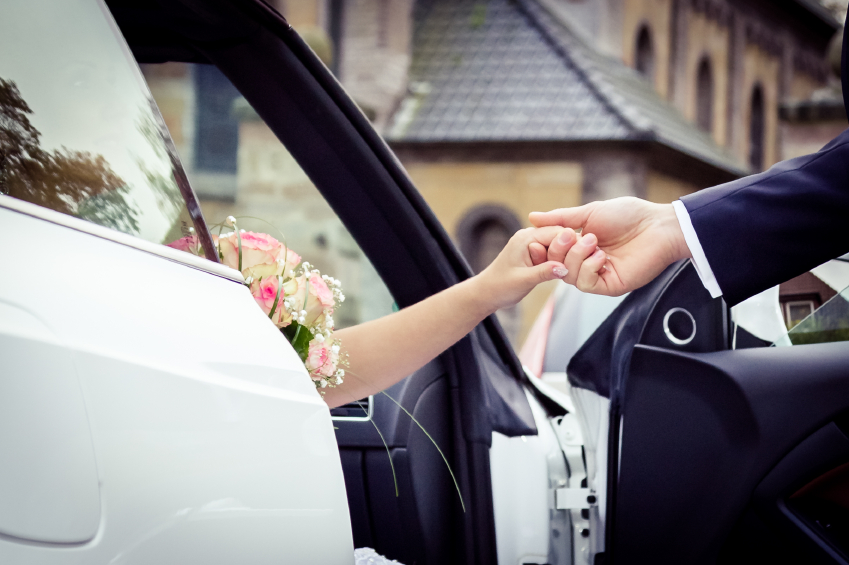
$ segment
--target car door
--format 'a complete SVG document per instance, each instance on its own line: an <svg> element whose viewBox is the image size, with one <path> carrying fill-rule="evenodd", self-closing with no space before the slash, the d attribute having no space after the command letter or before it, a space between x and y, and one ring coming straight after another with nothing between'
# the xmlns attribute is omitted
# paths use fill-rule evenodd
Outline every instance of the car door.
<svg viewBox="0 0 849 565"><path fill-rule="evenodd" d="M240 273L219 264L211 246L208 260L165 245L182 236L210 243L210 235L137 66L104 4L97 0L61 0L46 3L11 0L0 3L0 190L0 233L6 242L0 253L0 563L211 563L350 562L353 549L343 479L330 415L294 350L257 307Z"/></svg>
<svg viewBox="0 0 849 565"><path fill-rule="evenodd" d="M849 405L849 342L845 341L849 315L845 292L836 296L790 334L795 346L733 349L735 328L722 298L711 299L689 261L671 266L652 283L630 294L568 364L570 383L584 396L610 404L604 416L608 439L603 459L606 521L595 524L604 532L604 563L758 563L846 563L848 552L849 433L846 416Z"/></svg>
<svg viewBox="0 0 849 565"><path fill-rule="evenodd" d="M286 148L310 182L318 189L372 265L399 307L410 305L471 275L466 264L394 156L328 70L278 13L256 0L200 2L176 0L150 5L113 0L107 2L139 63L184 62L215 65ZM564 414L564 409L531 386L497 322L492 317L439 358L389 391L399 404L380 394L335 410L337 436L348 495L355 545L370 545L382 553L407 563L495 563L498 557L490 452L494 432L510 438L536 435L538 426L527 392L551 415ZM461 498L441 457L423 431L409 419L399 405L419 420L450 462ZM543 473L540 505L547 518L549 510L549 477Z"/></svg>

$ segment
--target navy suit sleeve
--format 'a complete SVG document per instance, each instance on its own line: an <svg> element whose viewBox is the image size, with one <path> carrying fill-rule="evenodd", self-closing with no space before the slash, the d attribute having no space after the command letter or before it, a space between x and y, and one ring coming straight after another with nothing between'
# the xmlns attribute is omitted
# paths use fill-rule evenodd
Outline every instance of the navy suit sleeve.
<svg viewBox="0 0 849 565"><path fill-rule="evenodd" d="M831 259L849 252L849 129L816 153L778 163L767 171L694 193L682 198L711 268L728 304L733 305L766 289L786 281Z"/></svg>

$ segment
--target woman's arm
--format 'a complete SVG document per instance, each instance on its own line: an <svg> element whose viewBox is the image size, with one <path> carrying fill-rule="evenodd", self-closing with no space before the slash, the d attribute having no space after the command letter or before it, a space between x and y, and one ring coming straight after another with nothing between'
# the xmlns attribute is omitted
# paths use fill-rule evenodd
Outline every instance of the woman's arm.
<svg viewBox="0 0 849 565"><path fill-rule="evenodd" d="M564 277L566 273L562 263L548 262L534 266L529 253L530 244L540 244L547 247L562 229L558 227L536 229L530 228L517 232L494 261L480 274L447 289L416 304L385 317L335 332L334 336L340 340L349 362L344 383L338 387L325 389L324 399L330 407L338 406L384 390L420 368L463 337L485 318L500 308L514 305L523 298L539 283Z"/></svg>

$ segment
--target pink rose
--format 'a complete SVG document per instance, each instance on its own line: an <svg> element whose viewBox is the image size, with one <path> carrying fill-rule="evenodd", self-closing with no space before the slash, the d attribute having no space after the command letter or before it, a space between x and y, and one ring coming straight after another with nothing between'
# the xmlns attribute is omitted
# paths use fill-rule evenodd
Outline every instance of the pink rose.
<svg viewBox="0 0 849 565"><path fill-rule="evenodd" d="M283 248L279 241L267 234L251 232L241 232L238 237L234 231L226 236L219 238L219 248L225 265L235 269L239 269L239 237L241 238L242 258L241 268L243 271L259 265L272 265L276 264Z"/></svg>
<svg viewBox="0 0 849 565"><path fill-rule="evenodd" d="M335 300L332 292L324 280L318 274L312 274L310 277L310 291L321 303L326 308L332 308L335 304Z"/></svg>
<svg viewBox="0 0 849 565"><path fill-rule="evenodd" d="M298 286L297 291L291 294L294 305L294 310L298 312L306 310L304 325L311 326L323 323L328 315L332 316L335 303L332 292L319 275L310 274L308 283L304 275L298 276L295 280Z"/></svg>
<svg viewBox="0 0 849 565"><path fill-rule="evenodd" d="M339 354L333 350L334 340L327 340L322 343L315 340L310 342L308 354L305 365L313 380L319 380L333 376L336 370L339 359Z"/></svg>
<svg viewBox="0 0 849 565"><path fill-rule="evenodd" d="M289 276L288 273L293 270L301 261L301 257L295 252L282 247L277 262L268 264L269 263L260 264L247 267L243 266L242 272L245 278L251 277L255 279L281 275L285 278Z"/></svg>
<svg viewBox="0 0 849 565"><path fill-rule="evenodd" d="M261 279L256 279L252 282L250 287L251 293L258 304L267 316L275 306L274 315L271 319L278 327L286 327L291 323L292 319L291 315L284 306L283 302L286 295L286 287L291 285L284 284L278 298L278 292L279 284L278 277L274 276ZM277 306L273 305L277 299Z"/></svg>
<svg viewBox="0 0 849 565"><path fill-rule="evenodd" d="M286 271L295 269L301 262L302 259L301 256L292 250L285 247L283 247L281 252L280 252L278 261L282 261L285 256L285 265Z"/></svg>
<svg viewBox="0 0 849 565"><path fill-rule="evenodd" d="M175 249L196 255L203 256L203 250L199 243L197 236L191 235L193 236L186 236L167 244L167 246Z"/></svg>

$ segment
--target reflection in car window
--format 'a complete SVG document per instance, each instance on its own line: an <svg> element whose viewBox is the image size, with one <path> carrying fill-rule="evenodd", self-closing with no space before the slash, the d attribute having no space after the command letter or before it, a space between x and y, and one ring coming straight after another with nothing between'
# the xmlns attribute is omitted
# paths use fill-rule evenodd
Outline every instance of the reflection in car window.
<svg viewBox="0 0 849 565"><path fill-rule="evenodd" d="M776 342L776 346L798 345L830 342L849 341L849 288L846 288L824 304L818 309L795 325L784 337Z"/></svg>
<svg viewBox="0 0 849 565"><path fill-rule="evenodd" d="M237 216L240 229L270 233L323 272L342 281L346 301L333 316L338 329L391 314L393 298L370 262L334 211L288 150L241 96L232 97L234 87L216 67L175 63L142 65L142 72L172 134L176 147L185 158L185 167L213 233L218 233L218 225L229 215ZM210 166L208 148L214 148L215 158L231 165L215 168ZM226 142L205 138L213 135L228 135Z"/></svg>
<svg viewBox="0 0 849 565"><path fill-rule="evenodd" d="M194 224L178 185L182 172L160 115L129 52L105 7L97 0L56 0L48 3L25 0L3 0L0 8L0 190L4 194L154 242L167 243L189 233Z"/></svg>

